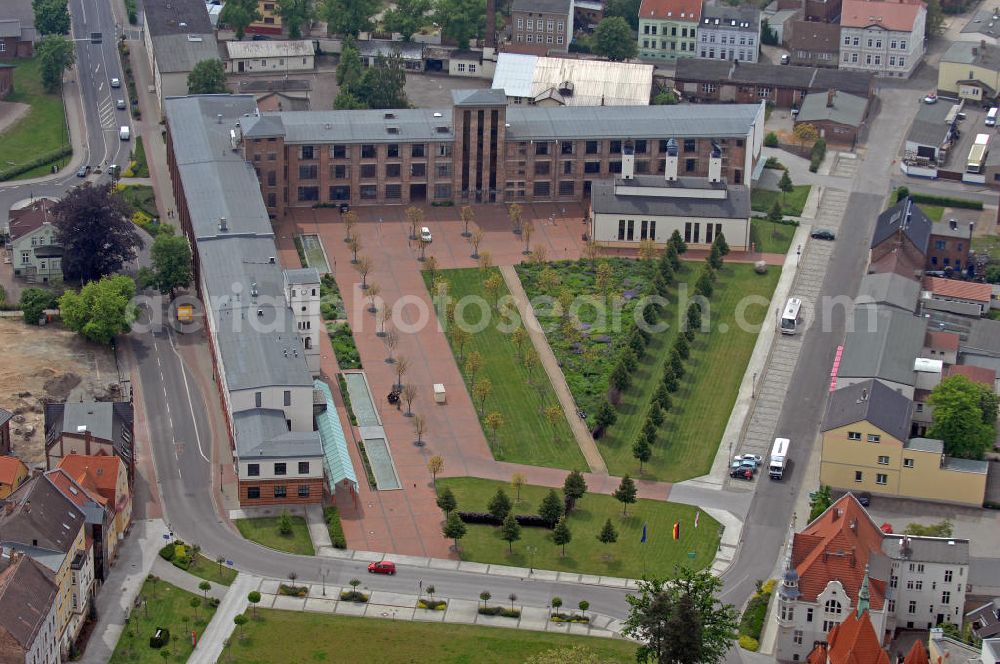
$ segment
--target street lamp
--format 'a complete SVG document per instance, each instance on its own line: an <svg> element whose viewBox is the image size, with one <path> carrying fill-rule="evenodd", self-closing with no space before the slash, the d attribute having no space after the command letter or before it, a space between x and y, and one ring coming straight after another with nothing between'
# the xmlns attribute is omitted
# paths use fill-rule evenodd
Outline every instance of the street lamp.
<svg viewBox="0 0 1000 664"><path fill-rule="evenodd" d="M326 595L325 590L325 580L329 573L329 569L320 568L319 572L322 580L322 594L325 598Z"/></svg>
<svg viewBox="0 0 1000 664"><path fill-rule="evenodd" d="M537 547L533 546L528 546L527 551L529 554L530 564L529 571L529 575L533 575L533 562L535 554L537 551Z"/></svg>

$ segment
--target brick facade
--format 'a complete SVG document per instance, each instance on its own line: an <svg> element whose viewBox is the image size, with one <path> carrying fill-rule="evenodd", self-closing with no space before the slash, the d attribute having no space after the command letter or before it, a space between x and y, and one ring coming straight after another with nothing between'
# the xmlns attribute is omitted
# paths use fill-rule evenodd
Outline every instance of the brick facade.
<svg viewBox="0 0 1000 664"><path fill-rule="evenodd" d="M299 479L290 478L278 480L253 480L247 479L239 481L239 499L241 506L245 507L290 504L322 503L324 497L324 482L322 478L307 478ZM302 496L299 491L303 488L308 489L308 495ZM259 498L250 498L255 489L259 492ZM285 495L281 496L280 487L284 487ZM279 492L276 496L276 488Z"/></svg>
<svg viewBox="0 0 1000 664"><path fill-rule="evenodd" d="M0 58L31 58L34 54L33 42L27 40L23 40L19 37L2 37L0 40Z"/></svg>
<svg viewBox="0 0 1000 664"><path fill-rule="evenodd" d="M14 68L6 65L0 65L0 100L5 99L13 90L13 76Z"/></svg>
<svg viewBox="0 0 1000 664"><path fill-rule="evenodd" d="M931 233L928 244L926 270L943 270L950 267L956 270L963 270L968 267L970 260L971 241L972 229L965 225L959 224L955 232L948 234ZM962 229L968 229L968 236L962 238L961 233Z"/></svg>

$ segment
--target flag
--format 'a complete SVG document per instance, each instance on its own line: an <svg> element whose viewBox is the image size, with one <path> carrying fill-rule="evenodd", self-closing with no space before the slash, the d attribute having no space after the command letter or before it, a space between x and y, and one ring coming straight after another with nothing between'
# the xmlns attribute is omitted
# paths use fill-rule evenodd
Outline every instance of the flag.
<svg viewBox="0 0 1000 664"><path fill-rule="evenodd" d="M696 515L694 521L694 527L698 529L700 514L700 510L696 512Z"/></svg>
<svg viewBox="0 0 1000 664"><path fill-rule="evenodd" d="M673 530L673 539L675 540L679 540L680 534L680 522L678 521L674 523Z"/></svg>
<svg viewBox="0 0 1000 664"><path fill-rule="evenodd" d="M643 529L641 540L641 544L642 542L644 544L647 540L647 529L646 524L644 524Z"/></svg>

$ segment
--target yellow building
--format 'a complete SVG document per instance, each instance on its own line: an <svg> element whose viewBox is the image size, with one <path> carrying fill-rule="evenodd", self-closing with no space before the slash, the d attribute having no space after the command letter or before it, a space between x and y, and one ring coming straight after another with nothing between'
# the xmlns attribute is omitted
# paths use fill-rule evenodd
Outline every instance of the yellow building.
<svg viewBox="0 0 1000 664"><path fill-rule="evenodd" d="M981 506L985 496L988 462L951 458L944 455L942 441L923 438L910 438L912 401L876 379L840 388L830 396L822 430L822 446L820 482L837 489L941 502L977 506Z"/></svg>
<svg viewBox="0 0 1000 664"><path fill-rule="evenodd" d="M1000 48L984 42L970 42L958 41L953 43L942 57L939 66L938 91L953 95L978 103L995 98L1000 89Z"/></svg>
<svg viewBox="0 0 1000 664"><path fill-rule="evenodd" d="M282 34L282 20L277 8L277 0L258 0L258 10L261 16L261 20L252 22L247 29L247 33L270 34Z"/></svg>
<svg viewBox="0 0 1000 664"><path fill-rule="evenodd" d="M0 456L0 499L4 499L26 480L28 476L28 469L24 463L17 458L12 456Z"/></svg>

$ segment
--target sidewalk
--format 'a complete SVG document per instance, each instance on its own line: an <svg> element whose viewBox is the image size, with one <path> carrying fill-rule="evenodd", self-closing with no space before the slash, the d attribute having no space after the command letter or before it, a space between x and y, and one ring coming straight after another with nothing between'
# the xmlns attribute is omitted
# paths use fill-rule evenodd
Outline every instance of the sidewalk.
<svg viewBox="0 0 1000 664"><path fill-rule="evenodd" d="M205 629L194 651L188 660L188 664L214 664L219 660L226 642L235 627L234 618L248 608L248 593L260 586L262 579L252 575L240 573L228 589L212 619Z"/></svg>
<svg viewBox="0 0 1000 664"><path fill-rule="evenodd" d="M499 269L514 301L543 368L551 384L580 449L593 473L600 474L607 474L607 467L584 421L576 415L577 407L558 362L530 305L526 294L513 266L504 264Z"/></svg>

